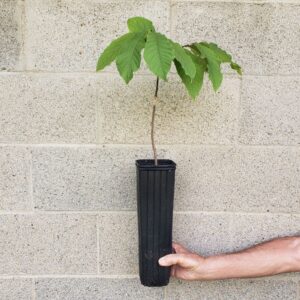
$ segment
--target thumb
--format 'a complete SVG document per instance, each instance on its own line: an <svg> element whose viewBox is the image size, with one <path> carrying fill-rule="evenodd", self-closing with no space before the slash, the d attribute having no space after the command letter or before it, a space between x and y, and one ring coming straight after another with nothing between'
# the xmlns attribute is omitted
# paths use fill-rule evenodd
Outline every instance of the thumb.
<svg viewBox="0 0 300 300"><path fill-rule="evenodd" d="M189 268L194 266L195 265L195 261L191 258L184 254L169 254L159 259L159 264L162 266L167 266L178 265L185 268Z"/></svg>

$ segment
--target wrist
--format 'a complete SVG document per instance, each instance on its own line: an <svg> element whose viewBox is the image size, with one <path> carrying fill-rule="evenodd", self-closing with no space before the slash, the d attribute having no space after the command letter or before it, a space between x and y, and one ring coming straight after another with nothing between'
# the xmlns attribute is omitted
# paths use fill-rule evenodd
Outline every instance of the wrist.
<svg viewBox="0 0 300 300"><path fill-rule="evenodd" d="M204 258L201 264L197 270L197 280L216 280L226 278L226 272L224 272L229 266L226 257L226 255L219 255L217 256L212 256Z"/></svg>
<svg viewBox="0 0 300 300"><path fill-rule="evenodd" d="M217 272L216 263L216 258L215 256L211 256L209 257L201 257L200 256L198 265L195 271L196 271L196 280L214 280Z"/></svg>

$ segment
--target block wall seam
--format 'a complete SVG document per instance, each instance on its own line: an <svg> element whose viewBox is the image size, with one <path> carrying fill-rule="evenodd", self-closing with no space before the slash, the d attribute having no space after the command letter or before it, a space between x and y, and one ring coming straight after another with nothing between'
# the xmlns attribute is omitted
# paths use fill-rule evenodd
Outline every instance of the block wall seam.
<svg viewBox="0 0 300 300"><path fill-rule="evenodd" d="M30 156L30 160L29 167L30 168L29 173L29 182L28 186L29 192L29 196L31 207L31 211L34 212L35 210L34 194L33 191L34 182L33 181L33 155L31 149L29 149Z"/></svg>
<svg viewBox="0 0 300 300"><path fill-rule="evenodd" d="M32 286L32 300L36 300L37 299L36 294L36 280L33 278L31 278Z"/></svg>
<svg viewBox="0 0 300 300"><path fill-rule="evenodd" d="M16 70L12 71L6 71L0 72L0 77L3 76L14 75L14 74L18 75L22 74L29 75L40 75L40 74L52 76L58 75L73 76L84 75L88 74L100 77L103 76L103 77L110 76L117 77L121 80L117 71L113 71L105 70L100 73L95 71L63 71L41 70ZM225 78L232 79L259 77L291 78L300 77L300 73L280 74L281 73L259 74L247 73L242 75L242 77L238 76L231 72L224 72ZM141 71L134 76L136 77L142 77L146 78L149 77L153 79L156 76L147 71L145 72ZM178 73L171 71L170 75L174 76Z"/></svg>
<svg viewBox="0 0 300 300"><path fill-rule="evenodd" d="M97 214L96 223L96 230L97 240L96 238L97 246L97 262L96 260L97 266L97 274L100 274L100 265L99 267L100 261L100 243L99 226L99 214Z"/></svg>
<svg viewBox="0 0 300 300"><path fill-rule="evenodd" d="M205 2L218 3L222 2L227 3L233 3L252 4L275 4L273 5L280 4L299 4L299 0L170 0L172 4L176 3L185 2L197 3L201 2Z"/></svg>
<svg viewBox="0 0 300 300"><path fill-rule="evenodd" d="M37 143L35 144L13 143L0 143L0 147L28 147L36 149L43 148L76 148L74 149L81 148L99 149L110 148L131 148L150 149L151 144L139 144L133 143L129 144L123 143L101 143L97 144L93 143L89 144L84 144L58 143L41 144ZM181 143L177 144L171 143L169 144L157 144L157 147L168 150L176 148L176 147L183 148L187 147L192 148L219 148L228 149L232 148L243 149L284 149L282 148L300 150L300 145L296 144L290 144L286 145L282 144L245 144L241 143L237 144L225 144L207 143L199 144Z"/></svg>
<svg viewBox="0 0 300 300"><path fill-rule="evenodd" d="M47 216L54 215L71 215L75 214L86 215L86 216L91 215L97 216L102 214L106 215L117 214L132 216L137 214L135 210L126 210L128 211L122 210L121 211L115 210L100 211L98 210L68 210L70 211L63 210L59 210L55 211L47 210L24 211L18 211L0 210L0 216L11 215L38 216L49 215ZM198 210L188 211L190 210L183 211L185 210L174 210L174 215L201 215L203 214L209 216L219 215L242 216L270 216L274 215L283 216L293 216L300 217L300 213L286 212L262 212L250 211L252 212L244 211L218 211Z"/></svg>

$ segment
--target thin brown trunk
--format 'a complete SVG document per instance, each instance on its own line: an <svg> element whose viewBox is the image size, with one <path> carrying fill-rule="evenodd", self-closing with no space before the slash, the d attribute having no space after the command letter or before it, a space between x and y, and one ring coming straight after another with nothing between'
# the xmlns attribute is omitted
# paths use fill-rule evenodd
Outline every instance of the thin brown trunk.
<svg viewBox="0 0 300 300"><path fill-rule="evenodd" d="M153 153L155 166L159 165L158 164L157 154L154 137L154 125L155 119L156 105L158 96L159 78L157 77L156 83L156 87L153 104L152 112L151 129L151 140Z"/></svg>

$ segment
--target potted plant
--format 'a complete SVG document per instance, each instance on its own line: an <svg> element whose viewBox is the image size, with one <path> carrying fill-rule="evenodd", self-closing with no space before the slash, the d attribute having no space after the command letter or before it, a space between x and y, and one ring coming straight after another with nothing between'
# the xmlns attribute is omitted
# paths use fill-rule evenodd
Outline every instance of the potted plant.
<svg viewBox="0 0 300 300"><path fill-rule="evenodd" d="M139 266L141 283L146 286L161 286L169 284L170 268L161 267L157 264L159 258L172 252L172 225L175 173L176 163L170 160L161 160L157 158L154 136L154 127L155 115L160 79L166 80L173 61L178 74L191 97L195 100L201 90L205 73L207 73L215 91L220 87L223 77L221 70L221 63L229 63L232 69L241 75L241 67L233 61L229 54L213 43L197 42L182 46L156 31L151 21L141 17L134 17L127 20L129 32L112 41L100 56L97 65L97 71L100 71L115 61L119 73L124 80L128 84L133 77L134 72L140 68L142 49L144 59L149 69L157 78L154 94L151 123L151 141L153 153L153 159L142 159L136 161L137 177L137 197L139 244Z"/></svg>

